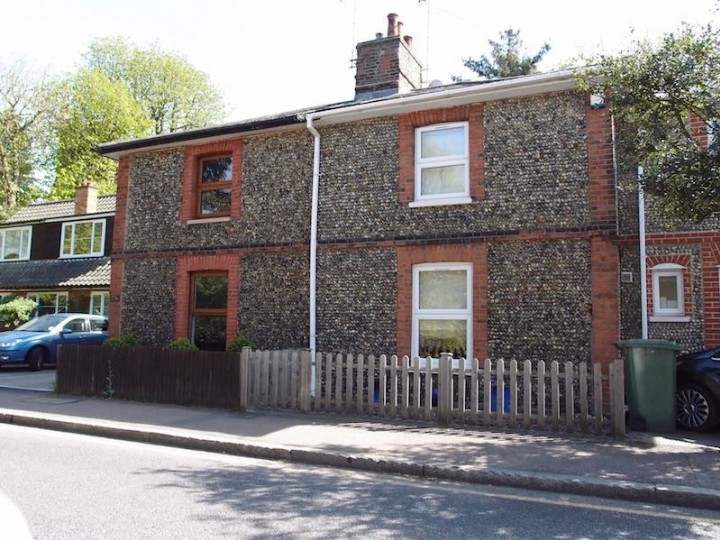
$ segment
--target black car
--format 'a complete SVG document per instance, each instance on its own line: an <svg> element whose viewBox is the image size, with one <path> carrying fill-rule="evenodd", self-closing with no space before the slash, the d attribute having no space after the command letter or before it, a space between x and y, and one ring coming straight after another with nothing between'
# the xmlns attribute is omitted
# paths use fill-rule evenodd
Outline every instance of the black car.
<svg viewBox="0 0 720 540"><path fill-rule="evenodd" d="M677 383L676 406L678 426L693 431L707 431L717 427L719 419L720 393L720 347L679 356L677 360Z"/></svg>

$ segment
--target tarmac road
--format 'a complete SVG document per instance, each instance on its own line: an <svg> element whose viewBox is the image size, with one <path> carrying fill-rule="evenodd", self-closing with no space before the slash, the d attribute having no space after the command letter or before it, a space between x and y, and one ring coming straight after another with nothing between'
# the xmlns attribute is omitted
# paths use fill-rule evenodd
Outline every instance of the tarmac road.
<svg viewBox="0 0 720 540"><path fill-rule="evenodd" d="M55 369L52 368L34 372L29 370L27 366L2 366L0 369L0 387L30 390L47 391L51 392L54 390L55 378Z"/></svg>

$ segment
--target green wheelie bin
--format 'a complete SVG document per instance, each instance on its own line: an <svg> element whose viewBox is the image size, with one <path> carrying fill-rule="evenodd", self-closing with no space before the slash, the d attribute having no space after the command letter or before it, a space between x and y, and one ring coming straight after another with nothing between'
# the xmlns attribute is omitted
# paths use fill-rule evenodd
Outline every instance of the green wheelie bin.
<svg viewBox="0 0 720 540"><path fill-rule="evenodd" d="M653 432L674 432L676 425L675 395L676 391L676 356L682 347L670 341L651 339L631 339L617 342L616 345L622 352L624 360L624 368L626 401L628 408L628 428Z"/></svg>

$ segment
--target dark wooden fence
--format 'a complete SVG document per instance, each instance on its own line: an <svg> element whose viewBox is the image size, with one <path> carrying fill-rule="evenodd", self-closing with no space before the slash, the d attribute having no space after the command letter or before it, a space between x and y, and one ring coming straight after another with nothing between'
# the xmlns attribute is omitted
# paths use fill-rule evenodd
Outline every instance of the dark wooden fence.
<svg viewBox="0 0 720 540"><path fill-rule="evenodd" d="M239 409L240 381L240 353L165 350L147 347L117 348L62 345L58 351L56 386L58 393L112 397L138 401L218 407Z"/></svg>

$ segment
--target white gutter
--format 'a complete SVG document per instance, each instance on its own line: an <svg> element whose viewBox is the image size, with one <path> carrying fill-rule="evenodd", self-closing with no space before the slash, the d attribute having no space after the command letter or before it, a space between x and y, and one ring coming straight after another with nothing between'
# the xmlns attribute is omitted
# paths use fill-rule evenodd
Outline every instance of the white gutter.
<svg viewBox="0 0 720 540"><path fill-rule="evenodd" d="M647 300L646 256L646 251L645 236L646 232L645 219L645 211L644 190L642 185L643 167L638 165L638 201L639 241L640 270L641 304L641 315L642 331L641 335L642 339L648 339L648 323Z"/></svg>
<svg viewBox="0 0 720 540"><path fill-rule="evenodd" d="M323 125L356 121L364 119L418 111L442 107L443 108L474 103L576 89L577 85L574 71L565 71L520 77L477 85L466 86L433 92L428 92L386 99L313 112L307 114Z"/></svg>
<svg viewBox="0 0 720 540"><path fill-rule="evenodd" d="M319 193L320 159L320 134L313 125L314 115L309 113L306 117L306 126L314 138L313 167L311 204L310 256L310 266L309 270L310 276L309 309L309 347L312 361L314 362L316 350L316 321L317 301L316 297L317 265L317 245Z"/></svg>

